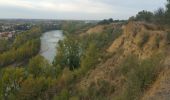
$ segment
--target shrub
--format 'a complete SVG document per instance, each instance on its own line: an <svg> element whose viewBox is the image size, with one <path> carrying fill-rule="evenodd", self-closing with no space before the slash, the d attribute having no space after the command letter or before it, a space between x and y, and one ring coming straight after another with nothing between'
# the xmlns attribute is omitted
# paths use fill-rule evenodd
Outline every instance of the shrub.
<svg viewBox="0 0 170 100"><path fill-rule="evenodd" d="M111 83L105 80L98 80L96 84L95 82L90 83L90 86L83 91L82 90L80 95L79 93L80 98L84 100L108 100L110 96L110 94L112 94L115 90L115 86Z"/></svg>
<svg viewBox="0 0 170 100"><path fill-rule="evenodd" d="M141 37L143 38L138 42L138 45L141 49L145 44L146 43L147 43L149 39L149 34L148 33L144 33Z"/></svg>
<svg viewBox="0 0 170 100"><path fill-rule="evenodd" d="M54 62L52 63L56 66L58 65L64 67L62 68L67 67L71 70L73 70L79 67L80 65L80 61L81 51L79 42L77 38L73 36L67 36L64 40L59 42L59 46L57 48L57 57L56 55Z"/></svg>
<svg viewBox="0 0 170 100"><path fill-rule="evenodd" d="M153 13L152 12L143 10L143 11L138 12L138 14L137 14L135 19L138 21L142 21L151 22L153 18Z"/></svg>
<svg viewBox="0 0 170 100"><path fill-rule="evenodd" d="M170 32L167 33L167 39L169 43L170 41Z"/></svg>
<svg viewBox="0 0 170 100"><path fill-rule="evenodd" d="M120 66L121 72L123 75L127 75L127 74L129 71L137 66L138 66L138 58L136 56L132 55L130 56L129 56L125 59L123 61L121 65Z"/></svg>
<svg viewBox="0 0 170 100"><path fill-rule="evenodd" d="M63 89L60 94L59 92L59 95L55 96L54 96L53 100L69 100L69 91L67 89Z"/></svg>
<svg viewBox="0 0 170 100"><path fill-rule="evenodd" d="M159 69L160 62L161 56L157 55L159 56L154 56L153 58L142 60L138 60L130 59L129 61L129 58L124 61L123 63L124 63L122 67L122 73L126 78L125 90L124 91L122 95L122 99L125 100L138 100L140 96L141 96L145 89L151 85L155 79L158 73Z"/></svg>

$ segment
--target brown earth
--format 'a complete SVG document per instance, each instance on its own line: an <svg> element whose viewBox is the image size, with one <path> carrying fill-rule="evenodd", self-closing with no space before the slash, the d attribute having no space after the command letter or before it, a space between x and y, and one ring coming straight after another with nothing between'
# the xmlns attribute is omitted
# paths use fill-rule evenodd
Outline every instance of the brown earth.
<svg viewBox="0 0 170 100"><path fill-rule="evenodd" d="M113 97L119 94L123 88L124 77L118 74L117 70L116 70L120 63L122 62L123 58L127 57L129 55L136 55L140 58L142 59L150 57L154 54L167 51L170 52L166 49L167 47L167 40L166 38L167 34L165 30L161 27L157 26L153 24L149 24L142 22L130 22L126 25L123 25L122 28L124 30L123 35L116 39L108 49L106 50L111 57L106 60L106 61L99 64L92 70L78 83L77 87L78 87L83 90L84 89L88 88L91 84L95 83L97 85L98 81L103 80L107 81L115 86L115 92L112 94L110 94L110 97ZM168 56L168 52L166 60L163 66L164 67L158 78L151 88L147 90L144 94L143 100L170 100L170 56ZM103 31L106 26L97 26L89 30L85 33L91 34L89 33L97 33ZM109 26L114 28L112 24Z"/></svg>

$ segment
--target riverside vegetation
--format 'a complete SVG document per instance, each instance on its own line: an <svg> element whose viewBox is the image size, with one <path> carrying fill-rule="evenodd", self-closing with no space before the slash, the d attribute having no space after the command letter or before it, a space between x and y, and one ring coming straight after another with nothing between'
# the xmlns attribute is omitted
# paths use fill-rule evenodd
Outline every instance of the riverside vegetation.
<svg viewBox="0 0 170 100"><path fill-rule="evenodd" d="M42 56L38 55L40 44L41 28L38 27L34 28L15 37L14 41L9 41L1 40L3 44L0 44L0 68L0 98L3 100L141 100L139 99L150 100L154 97L148 93L154 86L164 72L170 70L167 66L169 66L169 60L170 56L168 50L169 50L170 34L169 25L170 27L170 0L167 0L168 2L165 9L159 9L154 13L147 11L140 11L135 17L131 17L128 21L116 21L116 24L112 19L102 21L97 24L90 24L79 22L65 22L61 27L64 31L65 38L59 42L59 46L57 48L57 54L52 64L49 64ZM22 62L27 60L25 64L16 64ZM155 96L162 96L162 94L152 94ZM13 63L20 66L13 67ZM159 100L163 99L155 98ZM167 98L162 100L168 100Z"/></svg>

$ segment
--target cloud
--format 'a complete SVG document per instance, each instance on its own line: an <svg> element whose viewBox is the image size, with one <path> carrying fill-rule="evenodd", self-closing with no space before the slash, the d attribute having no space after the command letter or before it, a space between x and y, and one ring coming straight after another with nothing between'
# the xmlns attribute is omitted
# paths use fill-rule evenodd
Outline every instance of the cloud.
<svg viewBox="0 0 170 100"><path fill-rule="evenodd" d="M0 12L4 12L2 13L4 14L1 13L0 16L4 16L9 17L9 15L12 17L19 17L21 16L31 18L51 18L51 16L55 16L52 18L60 18L58 17L70 19L72 18L77 19L87 19L101 19L106 18L113 17L117 19L125 19L135 14L140 10L144 10L143 9L152 11L158 7L160 7L164 5L166 0L150 0L146 2L147 1L141 0L0 0ZM37 15L32 15L35 14Z"/></svg>
<svg viewBox="0 0 170 100"><path fill-rule="evenodd" d="M3 6L10 6L23 8L27 9L38 10L48 11L65 12L77 12L94 13L99 13L103 12L110 13L112 12L111 7L105 4L99 2L95 2L91 0L82 1L78 0L65 0L61 1L61 0L56 1L52 0L34 0L36 1L29 0L31 1L27 0L10 0L12 1L6 0L0 0L0 5Z"/></svg>

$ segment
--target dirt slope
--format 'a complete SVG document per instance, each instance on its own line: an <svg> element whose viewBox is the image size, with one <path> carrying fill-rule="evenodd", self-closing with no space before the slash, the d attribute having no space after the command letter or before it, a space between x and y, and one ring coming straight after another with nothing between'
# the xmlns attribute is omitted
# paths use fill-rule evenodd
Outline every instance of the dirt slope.
<svg viewBox="0 0 170 100"><path fill-rule="evenodd" d="M112 24L101 25L97 25L93 27L88 29L87 31L80 34L80 36L82 36L92 34L105 33L104 31L108 29L109 29L113 30L122 26L122 24L120 23L110 23Z"/></svg>
<svg viewBox="0 0 170 100"><path fill-rule="evenodd" d="M105 62L98 65L92 70L82 79L81 80L77 86L81 89L85 89L89 87L90 87L91 84L95 84L98 85L99 80L103 80L115 86L115 92L109 95L110 97L111 98L120 93L123 88L123 85L124 77L118 74L117 70L116 70L122 60L122 59L131 54L133 54L137 55L141 59L149 57L154 54L160 52L164 52L165 49L167 45L166 38L167 35L165 31L160 27L156 26L152 24L148 24L143 22L131 22L126 25L122 26L122 28L124 31L122 36L121 36L113 42L111 46L107 49L107 51L111 56L110 58L105 61ZM160 99L151 99L149 98L155 97L159 91L158 91L154 93L153 91L157 90L157 86L159 88L162 94L159 97L166 95L167 98L170 96L169 94L167 95L165 94L170 93L170 76L165 79L168 80L168 83L164 82L166 74L170 74L170 68L168 67L167 66L168 69L166 73L165 71L162 75L161 73L159 80L165 85L156 85L158 86L153 85L153 89L147 91L152 91L147 93L143 100L162 100ZM167 62L170 62L169 58L167 58ZM165 88L169 88L165 90L164 91ZM167 99L165 98L164 100L169 100ZM157 84L159 83L154 83ZM146 95L149 94L151 95Z"/></svg>
<svg viewBox="0 0 170 100"><path fill-rule="evenodd" d="M147 91L142 99L143 100L170 100L170 54L169 50L170 52L170 47L168 47L167 51L166 55L167 53L167 56L165 60L164 65L165 67L159 75L159 76L156 81L148 91Z"/></svg>

